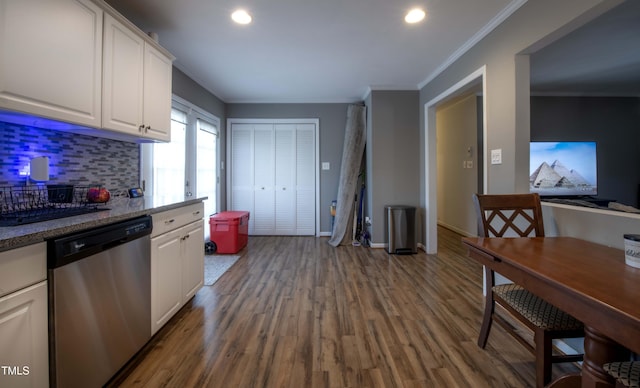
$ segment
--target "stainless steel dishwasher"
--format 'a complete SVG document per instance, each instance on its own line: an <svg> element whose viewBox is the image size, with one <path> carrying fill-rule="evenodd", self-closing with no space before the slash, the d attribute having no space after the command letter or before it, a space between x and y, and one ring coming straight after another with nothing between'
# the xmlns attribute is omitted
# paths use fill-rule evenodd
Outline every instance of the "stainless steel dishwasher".
<svg viewBox="0 0 640 388"><path fill-rule="evenodd" d="M54 239L48 241L50 363L51 385L59 387L99 387L104 385L151 337L150 279L150 242L149 237L152 227L151 217L145 216Z"/></svg>

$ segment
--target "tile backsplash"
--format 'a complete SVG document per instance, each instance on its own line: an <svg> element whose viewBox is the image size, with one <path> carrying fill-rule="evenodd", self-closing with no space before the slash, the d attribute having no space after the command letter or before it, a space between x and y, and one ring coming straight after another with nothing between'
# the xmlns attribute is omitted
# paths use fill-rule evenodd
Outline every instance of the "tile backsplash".
<svg viewBox="0 0 640 388"><path fill-rule="evenodd" d="M119 192L139 185L139 176L140 152L138 144L74 134L68 132L36 128L0 122L0 186L24 185L27 178L30 159L37 156L49 156L49 180L47 184L101 185L113 192Z"/></svg>

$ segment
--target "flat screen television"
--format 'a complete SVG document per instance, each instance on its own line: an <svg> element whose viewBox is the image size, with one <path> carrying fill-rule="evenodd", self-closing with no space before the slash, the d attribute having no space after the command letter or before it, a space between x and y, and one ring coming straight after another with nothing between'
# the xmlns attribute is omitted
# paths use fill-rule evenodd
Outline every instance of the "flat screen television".
<svg viewBox="0 0 640 388"><path fill-rule="evenodd" d="M588 197L597 195L597 169L596 142L589 141L585 142L530 142L530 192L538 193L542 197Z"/></svg>

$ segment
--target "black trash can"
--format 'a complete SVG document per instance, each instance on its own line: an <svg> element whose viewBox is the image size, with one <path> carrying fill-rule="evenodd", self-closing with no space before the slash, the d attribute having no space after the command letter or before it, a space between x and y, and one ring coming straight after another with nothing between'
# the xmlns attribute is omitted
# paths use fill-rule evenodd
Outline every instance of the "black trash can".
<svg viewBox="0 0 640 388"><path fill-rule="evenodd" d="M386 206L385 210L385 235L386 251L391 254L413 254L417 253L416 218L416 208L411 206Z"/></svg>

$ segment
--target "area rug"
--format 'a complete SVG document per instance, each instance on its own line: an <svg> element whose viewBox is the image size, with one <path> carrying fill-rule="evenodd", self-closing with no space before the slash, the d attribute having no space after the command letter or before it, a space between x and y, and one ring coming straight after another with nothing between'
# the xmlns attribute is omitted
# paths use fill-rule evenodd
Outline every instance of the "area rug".
<svg viewBox="0 0 640 388"><path fill-rule="evenodd" d="M205 262L204 285L207 286L213 285L228 269L236 263L241 256L239 255L205 255Z"/></svg>

